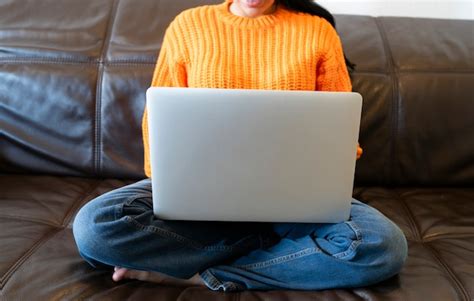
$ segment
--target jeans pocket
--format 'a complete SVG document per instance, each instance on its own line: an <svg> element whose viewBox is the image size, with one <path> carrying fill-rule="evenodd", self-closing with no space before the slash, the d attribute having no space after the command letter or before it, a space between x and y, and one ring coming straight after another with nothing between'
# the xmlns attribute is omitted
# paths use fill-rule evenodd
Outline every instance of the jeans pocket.
<svg viewBox="0 0 474 301"><path fill-rule="evenodd" d="M341 223L346 226L346 230L342 234L341 232L341 236L344 240L344 250L340 251L336 253L332 254L333 257L341 260L349 260L353 258L356 254L358 246L362 243L362 239L361 232L359 228L353 221L349 220L344 222L345 223Z"/></svg>
<svg viewBox="0 0 474 301"><path fill-rule="evenodd" d="M145 214L147 219L150 218L153 213L153 209L152 200L148 195L135 195L129 199L118 206L117 207L115 213L115 219L117 220L126 217L126 218L137 219L143 218Z"/></svg>
<svg viewBox="0 0 474 301"><path fill-rule="evenodd" d="M261 246L262 240L258 230L252 231L252 224L248 223L244 225L240 223L205 221L171 220L166 220L158 218L154 215L152 200L149 195L135 195L116 208L116 220L122 219L127 224L133 227L138 231L156 234L165 239L170 239L169 244L178 243L184 247L188 247L205 252L232 253L242 255Z"/></svg>

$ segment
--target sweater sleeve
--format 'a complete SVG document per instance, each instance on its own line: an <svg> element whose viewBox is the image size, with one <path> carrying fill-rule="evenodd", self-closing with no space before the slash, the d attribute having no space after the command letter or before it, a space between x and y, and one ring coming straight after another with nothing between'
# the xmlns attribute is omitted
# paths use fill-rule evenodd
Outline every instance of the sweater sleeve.
<svg viewBox="0 0 474 301"><path fill-rule="evenodd" d="M155 67L151 84L152 87L187 87L187 76L184 56L182 54L183 44L182 39L172 22L166 31L158 58ZM144 150L144 171L147 177L151 177L151 172L149 148L148 122L146 106L145 108L142 120L142 130Z"/></svg>
<svg viewBox="0 0 474 301"><path fill-rule="evenodd" d="M344 58L342 46L340 39L335 29L328 23L324 21L323 24L323 29L319 40L320 42L320 52L317 70L316 89L319 91L327 91L352 92L352 86Z"/></svg>

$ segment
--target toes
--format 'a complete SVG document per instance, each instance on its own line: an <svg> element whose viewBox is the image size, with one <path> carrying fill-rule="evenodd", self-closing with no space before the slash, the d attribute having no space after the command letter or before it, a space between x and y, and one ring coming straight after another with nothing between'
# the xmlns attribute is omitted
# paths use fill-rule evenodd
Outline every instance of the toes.
<svg viewBox="0 0 474 301"><path fill-rule="evenodd" d="M131 279L136 279L142 281L148 281L159 282L157 281L153 281L153 279L151 279L150 274L148 271L132 270L127 270L125 277Z"/></svg>
<svg viewBox="0 0 474 301"><path fill-rule="evenodd" d="M125 279L133 279L152 282L162 284L178 286L182 286L199 285L204 286L204 283L198 274L195 275L189 279L183 279L177 278L170 276L157 272L153 272L137 270L128 269L116 266L114 269L114 272L112 276L113 281L118 282Z"/></svg>
<svg viewBox="0 0 474 301"><path fill-rule="evenodd" d="M116 267L114 273L113 272L112 279L116 282L121 281L121 280L126 278L128 270L124 268Z"/></svg>

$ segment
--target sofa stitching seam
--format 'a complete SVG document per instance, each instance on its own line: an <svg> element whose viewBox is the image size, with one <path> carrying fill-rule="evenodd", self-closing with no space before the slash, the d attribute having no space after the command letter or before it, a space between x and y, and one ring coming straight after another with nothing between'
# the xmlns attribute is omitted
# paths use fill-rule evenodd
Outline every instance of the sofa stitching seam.
<svg viewBox="0 0 474 301"><path fill-rule="evenodd" d="M14 273L37 249L57 233L58 233L64 229L61 228L54 228L48 232L42 237L25 252L22 256L15 261L15 262L6 272L0 279L0 289L4 289L3 288Z"/></svg>
<svg viewBox="0 0 474 301"><path fill-rule="evenodd" d="M41 60L36 59L38 58L14 58L12 59L4 60L0 59L0 63L5 64L21 64L25 63L32 64L58 64L81 65L93 65L116 66L139 66L143 65L148 66L148 65L155 66L157 61L133 60L123 60L101 61L96 60L98 59L90 60L68 60L45 58L40 58Z"/></svg>
<svg viewBox="0 0 474 301"><path fill-rule="evenodd" d="M464 297L465 301L467 301L471 300L469 294L461 281L454 272L448 265L441 257L432 245L425 243L425 247L431 252L439 264L444 269L446 273L452 281L457 289L458 292Z"/></svg>
<svg viewBox="0 0 474 301"><path fill-rule="evenodd" d="M103 82L104 70L105 65L103 64L108 50L113 29L118 9L118 4L120 0L114 0L112 6L110 15L110 19L107 26L105 34L103 48L102 46L99 62L97 66L97 74L96 93L95 97L96 101L95 106L95 115L94 134L93 165L94 163L93 169L96 175L101 174L102 164L101 160L102 134L101 128L102 128L101 122L102 122L101 116L102 98L102 86Z"/></svg>
<svg viewBox="0 0 474 301"><path fill-rule="evenodd" d="M77 58L61 58L37 56L38 57L18 57L0 58L0 63L5 64L27 63L32 64L68 64L72 65L77 64L94 65L117 66L129 65L132 66L149 65L156 66L156 58L151 60L143 59L120 59L104 60L102 61L98 58L76 59ZM465 74L469 75L474 73L474 69L448 69L444 68L426 69L421 69L415 68L413 69L397 69L397 74L421 74L432 73ZM391 72L381 69L360 69L352 71L352 74L359 75L370 75L374 74L379 75L389 75Z"/></svg>
<svg viewBox="0 0 474 301"><path fill-rule="evenodd" d="M384 27L379 18L374 18L377 27L383 42L384 51L387 58L386 66L388 70L387 74L391 77L392 87L392 101L390 114L391 124L391 139L390 158L390 162L387 174L387 183L392 183L395 163L396 138L399 131L398 126L398 111L400 106L399 101L400 103L397 81L398 76L394 67L394 60L393 56L388 39L385 32Z"/></svg>
<svg viewBox="0 0 474 301"><path fill-rule="evenodd" d="M474 233L453 233L451 234L433 234L425 236L424 237L422 241L424 243L426 243L436 241L442 239L464 238L469 238L474 237Z"/></svg>
<svg viewBox="0 0 474 301"><path fill-rule="evenodd" d="M83 196L83 197L79 198L73 202L73 203L64 216L64 217L60 225L64 228L65 228L72 218L72 217L76 210L80 205L82 205L83 201L90 196L90 194L94 191L100 186L103 181L99 181L99 182L90 185Z"/></svg>
<svg viewBox="0 0 474 301"><path fill-rule="evenodd" d="M405 201L404 197L395 189L393 190L395 194L396 193L397 197L397 200L400 202L401 206L405 212L410 226L411 230L413 233L414 238L420 242L422 242L422 238L420 229L418 225L412 212Z"/></svg>
<svg viewBox="0 0 474 301"><path fill-rule="evenodd" d="M29 222L33 223L40 224L52 227L60 228L61 226L60 224L51 222L47 220L39 218L35 218L27 217L29 218L19 215L10 215L0 214L0 218L2 218L21 221Z"/></svg>

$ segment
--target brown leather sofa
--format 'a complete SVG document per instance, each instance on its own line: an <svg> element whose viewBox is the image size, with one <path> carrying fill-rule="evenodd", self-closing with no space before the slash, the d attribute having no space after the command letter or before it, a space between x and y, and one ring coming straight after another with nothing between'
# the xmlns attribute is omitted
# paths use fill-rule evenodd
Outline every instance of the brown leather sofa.
<svg viewBox="0 0 474 301"><path fill-rule="evenodd" d="M110 271L93 269L79 257L72 235L71 225L75 214L82 205L100 194L144 177L140 125L145 97L165 28L177 13L186 8L221 1L133 0L0 0L0 300L7 300L267 300L474 300L474 98L473 21L337 15L337 24L347 55L358 67L352 75L354 89L364 96L360 141L365 153L357 163L354 197L377 208L400 226L409 241L409 258L400 274L371 287L306 292L285 291L225 293L194 287L169 287L136 281L113 283Z"/></svg>

